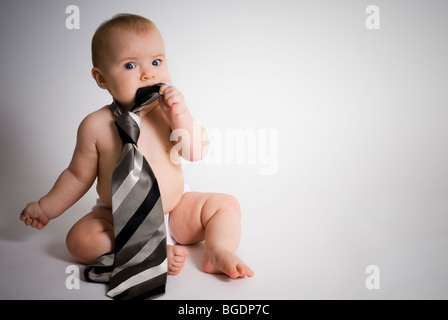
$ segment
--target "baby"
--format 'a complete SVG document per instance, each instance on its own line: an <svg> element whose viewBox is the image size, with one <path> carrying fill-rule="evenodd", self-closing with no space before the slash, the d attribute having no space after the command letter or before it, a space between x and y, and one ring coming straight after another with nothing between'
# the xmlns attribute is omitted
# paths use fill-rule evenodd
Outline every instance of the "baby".
<svg viewBox="0 0 448 320"><path fill-rule="evenodd" d="M235 253L240 240L240 208L236 199L226 194L193 192L184 192L184 181L179 157L192 161L200 160L206 153L208 141L205 131L191 116L181 93L174 86L164 85L160 89L160 98L142 109L140 116L142 121L138 147L148 161L158 180L164 213L169 215L169 227L172 237L177 243L187 245L206 240L202 269L208 273L226 273L230 278L251 277L255 274ZM68 233L66 240L68 251L79 261L87 264L96 258L114 249L111 184L112 172L123 145L114 122L116 116L106 106L86 116L78 128L76 148L69 166L61 174L49 193L36 202L29 203L20 215L20 219L27 225L40 229L62 214L86 193L97 179L98 204L75 224ZM140 16L128 14L120 14L102 24L92 38L92 75L99 87L107 90L118 103L128 109L133 105L137 89L170 81L164 45L160 32L152 22ZM177 245L167 245L168 265L168 274L175 275L181 271L188 253L184 247ZM188 133L176 142L170 141L170 133L175 130ZM174 146L178 152L172 152Z"/></svg>

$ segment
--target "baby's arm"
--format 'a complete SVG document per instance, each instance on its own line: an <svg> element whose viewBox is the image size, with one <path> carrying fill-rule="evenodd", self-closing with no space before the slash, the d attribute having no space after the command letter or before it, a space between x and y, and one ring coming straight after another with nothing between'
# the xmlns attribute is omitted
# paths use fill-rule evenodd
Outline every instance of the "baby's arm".
<svg viewBox="0 0 448 320"><path fill-rule="evenodd" d="M208 135L203 127L193 119L186 105L182 94L173 86L169 86L163 85L160 90L160 94L162 95L160 104L163 111L170 123L171 128L173 131L177 131L182 138L180 144L180 155L187 160L192 161L197 161L202 159L208 151L209 141Z"/></svg>
<svg viewBox="0 0 448 320"><path fill-rule="evenodd" d="M27 225L41 229L47 225L50 220L59 216L80 199L90 188L95 180L97 173L98 154L96 147L96 139L94 133L94 122L91 116L87 116L79 126L77 137L77 142L71 162L68 167L61 174L53 187L48 194L43 197L37 202L33 202L27 205L20 215L20 219Z"/></svg>

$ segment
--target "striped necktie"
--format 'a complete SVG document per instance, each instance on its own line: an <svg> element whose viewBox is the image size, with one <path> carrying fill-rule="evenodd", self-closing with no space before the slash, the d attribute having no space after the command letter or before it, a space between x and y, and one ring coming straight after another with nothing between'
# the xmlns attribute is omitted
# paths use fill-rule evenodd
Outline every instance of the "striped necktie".
<svg viewBox="0 0 448 320"><path fill-rule="evenodd" d="M167 275L166 233L162 206L158 184L154 174L145 158L136 147L140 131L141 120L139 116L140 110L160 97L159 91L161 84L150 87L141 88L137 91L136 100L129 112L115 101L110 106L111 111L117 116L115 122L123 145L112 176L112 207L115 241L114 251L101 256L94 260L84 271L86 280L96 282L109 282L107 295L115 299L143 299L164 293Z"/></svg>

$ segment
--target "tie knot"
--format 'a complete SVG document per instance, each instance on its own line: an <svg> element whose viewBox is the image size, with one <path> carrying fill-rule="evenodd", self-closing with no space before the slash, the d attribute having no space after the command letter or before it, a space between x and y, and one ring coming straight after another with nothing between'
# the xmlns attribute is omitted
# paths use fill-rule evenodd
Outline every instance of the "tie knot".
<svg viewBox="0 0 448 320"><path fill-rule="evenodd" d="M128 112L124 112L116 118L115 125L117 126L119 134L123 144L131 143L136 145L140 134L140 121L141 121L139 116L133 113Z"/></svg>
<svg viewBox="0 0 448 320"><path fill-rule="evenodd" d="M159 92L160 88L165 83L160 83L150 87L143 87L138 89L136 93L136 98L133 106L131 107L129 112L116 101L115 101L110 105L110 109L117 117L115 123L118 129L119 134L122 140L123 144L132 143L136 145L139 137L140 131L141 119L138 115L143 107L157 100L160 96Z"/></svg>

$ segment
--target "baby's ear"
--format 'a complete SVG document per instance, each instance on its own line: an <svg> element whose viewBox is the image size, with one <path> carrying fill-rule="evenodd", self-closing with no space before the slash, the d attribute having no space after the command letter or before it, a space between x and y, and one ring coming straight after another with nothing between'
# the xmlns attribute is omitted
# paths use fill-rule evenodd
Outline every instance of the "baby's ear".
<svg viewBox="0 0 448 320"><path fill-rule="evenodd" d="M91 72L93 77L97 83L98 86L103 89L107 89L107 87L105 79L100 69L96 67L94 67Z"/></svg>

